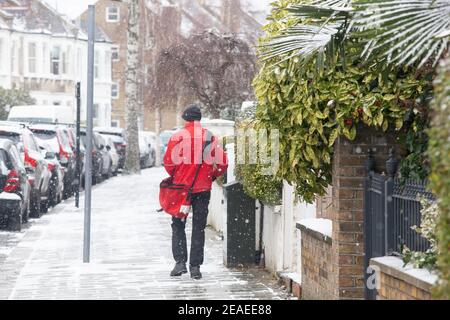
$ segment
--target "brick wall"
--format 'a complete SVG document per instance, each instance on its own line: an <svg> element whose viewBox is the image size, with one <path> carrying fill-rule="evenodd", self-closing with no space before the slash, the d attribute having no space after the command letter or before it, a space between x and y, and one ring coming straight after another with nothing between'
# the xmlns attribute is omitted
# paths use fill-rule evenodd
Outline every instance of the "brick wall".
<svg viewBox="0 0 450 320"><path fill-rule="evenodd" d="M334 147L333 172L333 202L332 209L333 231L333 262L336 273L334 288L334 293L336 299L364 299L364 254L363 215L364 179L366 175L364 164L368 156L369 148L374 151L376 171L381 172L385 171L385 163L388 157L390 148L396 146L399 154L403 153L398 145L395 132L382 132L361 125L358 129L357 137L353 142L343 137L339 137Z"/></svg>
<svg viewBox="0 0 450 320"><path fill-rule="evenodd" d="M332 186L330 186L327 191L326 195L321 197L317 197L316 204L316 214L317 218L332 219L333 208L332 205Z"/></svg>
<svg viewBox="0 0 450 320"><path fill-rule="evenodd" d="M301 231L301 250L302 272L302 283L301 285L302 299L309 300L329 300L334 299L333 289L335 273L333 269L332 256L332 239L312 230L307 229L303 226L299 225L297 226Z"/></svg>
<svg viewBox="0 0 450 320"><path fill-rule="evenodd" d="M381 271L379 272L380 278L380 288L377 292L377 300L431 300L432 298L431 294L432 284L400 270L389 265L372 260L371 266L376 267ZM423 274L427 272L423 270Z"/></svg>

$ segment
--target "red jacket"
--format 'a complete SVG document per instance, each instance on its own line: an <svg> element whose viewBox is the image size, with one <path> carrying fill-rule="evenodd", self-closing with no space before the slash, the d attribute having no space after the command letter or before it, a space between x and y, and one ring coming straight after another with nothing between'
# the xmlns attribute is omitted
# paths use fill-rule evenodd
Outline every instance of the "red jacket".
<svg viewBox="0 0 450 320"><path fill-rule="evenodd" d="M187 122L185 128L179 131L172 136L168 144L168 148L164 157L164 166L169 175L174 177L174 184L181 184L189 188L191 187L199 164L201 160L202 151L207 137L207 130L201 127L200 122ZM211 143L207 147L204 153L202 165L193 189L193 193L199 193L211 190L213 181L224 174L228 167L228 161L227 156L217 138L211 135L210 139Z"/></svg>

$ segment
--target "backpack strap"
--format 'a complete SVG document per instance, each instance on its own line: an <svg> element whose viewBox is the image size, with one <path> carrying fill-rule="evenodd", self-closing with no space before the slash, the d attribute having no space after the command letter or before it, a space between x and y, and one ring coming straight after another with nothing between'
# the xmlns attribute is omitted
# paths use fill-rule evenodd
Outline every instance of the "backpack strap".
<svg viewBox="0 0 450 320"><path fill-rule="evenodd" d="M205 144L203 145L201 157L201 161L198 165L197 168L192 185L191 186L188 193L188 199L190 199L192 195L193 189L195 185L197 179L199 175L202 164L203 166L204 153L207 147L212 144L213 134L208 130L206 130L206 135Z"/></svg>

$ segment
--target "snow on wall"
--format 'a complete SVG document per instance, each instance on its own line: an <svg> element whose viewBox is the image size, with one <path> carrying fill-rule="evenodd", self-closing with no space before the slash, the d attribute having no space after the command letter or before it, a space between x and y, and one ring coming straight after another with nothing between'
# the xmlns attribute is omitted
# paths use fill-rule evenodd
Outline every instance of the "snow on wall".
<svg viewBox="0 0 450 320"><path fill-rule="evenodd" d="M324 235L331 238L332 236L332 221L328 219L321 219L311 218L309 219L303 219L298 222L300 224L304 226L308 229L315 231Z"/></svg>
<svg viewBox="0 0 450 320"><path fill-rule="evenodd" d="M436 284L438 280L438 276L426 269L420 269L414 268L410 263L404 267L404 263L400 258L396 257L388 256L384 256L386 257L381 257L372 259L373 261L387 266L413 277L432 285Z"/></svg>

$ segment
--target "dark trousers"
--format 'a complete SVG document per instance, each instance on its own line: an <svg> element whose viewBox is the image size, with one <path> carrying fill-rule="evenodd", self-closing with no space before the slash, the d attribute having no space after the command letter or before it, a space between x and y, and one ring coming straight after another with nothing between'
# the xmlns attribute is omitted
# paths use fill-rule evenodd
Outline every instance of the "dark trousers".
<svg viewBox="0 0 450 320"><path fill-rule="evenodd" d="M201 193L193 194L191 202L192 203L193 213L192 232L190 258L190 266L199 266L203 264L204 258L205 230L207 222L209 201L210 203L211 192L205 192ZM182 262L187 263L188 260L186 235L185 231L186 219L172 218L172 248L173 256L176 262Z"/></svg>

